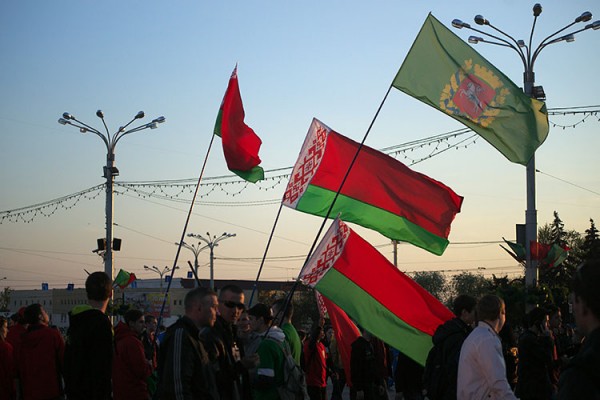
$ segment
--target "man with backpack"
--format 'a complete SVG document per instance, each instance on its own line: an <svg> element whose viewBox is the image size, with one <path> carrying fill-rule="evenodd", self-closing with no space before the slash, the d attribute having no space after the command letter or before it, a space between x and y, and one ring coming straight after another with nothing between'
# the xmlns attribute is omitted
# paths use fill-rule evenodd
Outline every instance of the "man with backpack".
<svg viewBox="0 0 600 400"><path fill-rule="evenodd" d="M475 313L476 299L468 295L459 295L453 301L453 311L456 317L439 326L436 330L432 339L434 345L427 358L424 377L424 385L427 392L427 397L431 400L457 400L457 380L459 357L462 344L472 330L471 326L475 320Z"/></svg>

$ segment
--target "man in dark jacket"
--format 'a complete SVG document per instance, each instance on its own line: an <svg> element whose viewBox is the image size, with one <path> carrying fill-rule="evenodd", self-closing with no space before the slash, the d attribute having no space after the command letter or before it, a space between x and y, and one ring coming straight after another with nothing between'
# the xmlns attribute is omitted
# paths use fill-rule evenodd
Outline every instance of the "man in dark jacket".
<svg viewBox="0 0 600 400"><path fill-rule="evenodd" d="M201 336L210 360L216 371L216 382L221 400L238 400L250 397L250 391L247 371L243 363L243 348L240 344L236 331L236 324L245 307L243 290L239 286L233 285L227 285L220 290L219 297L218 313L216 321L213 327L204 331Z"/></svg>
<svg viewBox="0 0 600 400"><path fill-rule="evenodd" d="M548 324L548 315L545 309L536 307L527 314L527 328L523 333L519 339L518 352L519 356L518 369L518 378L515 393L521 400L545 400L550 399L554 395L551 380L551 376L553 364L552 354L553 350L553 344Z"/></svg>
<svg viewBox="0 0 600 400"><path fill-rule="evenodd" d="M579 352L569 363L562 372L559 383L559 400L576 399L600 399L600 290L600 259L589 260L576 271L573 281L572 305L577 327L586 338Z"/></svg>
<svg viewBox="0 0 600 400"><path fill-rule="evenodd" d="M204 400L219 399L213 371L203 344L200 340L200 332L213 326L215 322L218 303L216 295L212 290L200 287L189 291L184 299L185 315L168 329L162 342L159 350L158 371L159 381L155 398L163 400L179 399L190 400Z"/></svg>
<svg viewBox="0 0 600 400"><path fill-rule="evenodd" d="M476 299L468 295L459 295L454 299L453 306L453 312L456 317L439 326L436 330L432 339L434 346L440 346L442 353L442 365L440 375L441 379L440 386L437 393L429 393L428 397L433 400L441 399L448 400L455 400L457 396L457 383L458 365L462 344L472 330L471 326L475 320L475 313ZM430 367L427 365L426 370ZM425 385L427 388L427 381Z"/></svg>
<svg viewBox="0 0 600 400"><path fill-rule="evenodd" d="M109 318L105 314L109 299L112 292L112 283L108 275L99 271L90 274L86 280L85 286L89 304L75 306L69 314L70 325L67 334L67 339L65 348L64 367L65 392L69 400L102 400L111 399L111 385L113 342L112 325Z"/></svg>

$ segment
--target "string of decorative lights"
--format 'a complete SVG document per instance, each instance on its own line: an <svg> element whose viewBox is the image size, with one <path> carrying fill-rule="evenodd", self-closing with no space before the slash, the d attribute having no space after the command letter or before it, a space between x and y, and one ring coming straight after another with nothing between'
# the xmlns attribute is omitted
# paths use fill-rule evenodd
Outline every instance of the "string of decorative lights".
<svg viewBox="0 0 600 400"><path fill-rule="evenodd" d="M407 165L413 165L432 158L451 149L464 149L477 142L479 137L476 133L465 138L461 136L473 132L468 128L463 128L381 149L382 152L396 158L400 156L409 161ZM100 184L82 191L44 202L7 211L0 211L0 224L7 222L22 222L29 223L39 216L50 217L60 210L68 210L74 207L82 200L93 200L103 193L105 184ZM197 177L173 180L122 182L114 182L115 186L121 188L114 194L121 195L133 194L142 198L151 198L189 204L189 200L182 197L186 194L192 194L195 188ZM281 199L274 199L236 202L210 202L203 200L218 190L230 197L236 197L249 187L249 183L232 174L203 178L197 201L200 205L227 207L265 206L279 203ZM598 117L600 105L554 108L548 109L548 114L554 116L583 115L582 119L572 124L560 124L551 121L553 127L574 128L586 121L591 116ZM265 179L251 186L260 191L271 191L288 180L292 166L265 171ZM434 146L424 157L410 157L413 151Z"/></svg>

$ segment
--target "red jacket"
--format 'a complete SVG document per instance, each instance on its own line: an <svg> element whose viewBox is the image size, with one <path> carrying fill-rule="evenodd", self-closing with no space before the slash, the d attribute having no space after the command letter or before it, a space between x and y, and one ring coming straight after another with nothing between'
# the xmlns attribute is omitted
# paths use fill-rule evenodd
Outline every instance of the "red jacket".
<svg viewBox="0 0 600 400"><path fill-rule="evenodd" d="M304 355L306 378L306 382L307 386L326 387L327 383L326 351L325 347L321 341L317 341L314 349L310 349L310 344L308 339L304 345Z"/></svg>
<svg viewBox="0 0 600 400"><path fill-rule="evenodd" d="M14 351L17 352L20 344L22 335L27 332L27 327L21 324L17 323L9 328L7 336L6 341L12 345Z"/></svg>
<svg viewBox="0 0 600 400"><path fill-rule="evenodd" d="M11 344L5 341L0 336L0 400L14 400L16 395L14 380L16 375L15 366L15 362L13 352L13 348Z"/></svg>
<svg viewBox="0 0 600 400"><path fill-rule="evenodd" d="M21 338L21 342L17 359L18 372L23 393L23 400L53 399L63 395L62 380L62 375L64 352L64 342L60 333L57 329L40 324L29 325L28 331Z"/></svg>
<svg viewBox="0 0 600 400"><path fill-rule="evenodd" d="M146 380L151 375L151 368L145 357L144 350L141 340L138 337L125 323L119 322L115 329L115 354L113 358L113 369L112 373L113 389L113 396L114 400L147 400L149 397Z"/></svg>

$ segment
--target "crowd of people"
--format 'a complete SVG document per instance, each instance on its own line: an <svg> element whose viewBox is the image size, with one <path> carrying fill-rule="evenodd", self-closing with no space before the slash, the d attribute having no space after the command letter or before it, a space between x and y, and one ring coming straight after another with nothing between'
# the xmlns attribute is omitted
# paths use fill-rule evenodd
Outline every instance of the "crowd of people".
<svg viewBox="0 0 600 400"><path fill-rule="evenodd" d="M156 317L131 308L114 327L106 312L113 284L103 272L91 273L85 282L88 304L73 307L66 337L49 324L48 314L40 304L33 304L19 311L12 322L0 316L0 400L82 399L115 400L183 399L272 400L289 398L284 380L289 378L286 363L288 359L304 372L306 391L299 396L306 400L339 400L346 389L351 400L383 400L389 398L390 388L394 386L397 399L416 400L522 399L529 400L600 399L600 263L589 262L579 268L574 276L570 306L576 323L575 329L563 324L561 309L551 304L530 310L522 328L507 325L505 304L501 298L492 294L476 299L468 295L457 296L453 303L454 318L439 326L432 337L433 347L424 366L392 348L365 330L350 346L350 371L346 370L333 328L321 319L305 332L292 325L293 305L282 298L270 305L259 303L246 310L243 289L234 285L225 286L217 293L205 287L189 290L184 301L185 314L158 336Z"/></svg>

